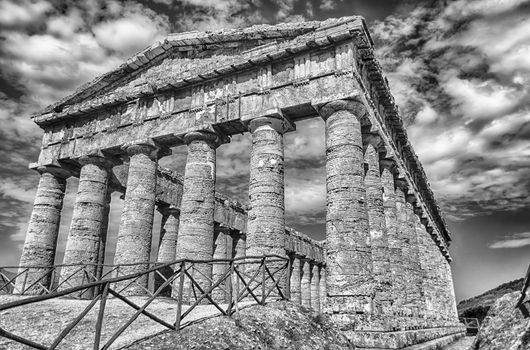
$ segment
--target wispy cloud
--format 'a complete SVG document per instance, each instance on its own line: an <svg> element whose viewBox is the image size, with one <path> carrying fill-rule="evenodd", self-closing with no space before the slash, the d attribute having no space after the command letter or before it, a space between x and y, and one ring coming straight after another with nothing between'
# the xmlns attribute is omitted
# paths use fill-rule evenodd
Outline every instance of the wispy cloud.
<svg viewBox="0 0 530 350"><path fill-rule="evenodd" d="M503 239L497 241L490 244L488 248L495 249L502 249L519 248L527 246L530 246L530 232L522 232L520 233L514 233L509 235Z"/></svg>

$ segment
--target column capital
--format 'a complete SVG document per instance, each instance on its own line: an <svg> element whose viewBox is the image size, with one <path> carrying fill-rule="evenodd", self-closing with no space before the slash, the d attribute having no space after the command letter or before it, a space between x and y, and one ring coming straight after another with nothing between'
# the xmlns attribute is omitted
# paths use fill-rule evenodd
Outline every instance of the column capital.
<svg viewBox="0 0 530 350"><path fill-rule="evenodd" d="M149 157L154 160L158 159L166 155L171 154L171 150L168 148L160 145L154 141L149 139L143 140L137 140L126 143L121 148L126 152L128 156L133 156L139 154L143 154Z"/></svg>
<svg viewBox="0 0 530 350"><path fill-rule="evenodd" d="M69 170L64 168L59 165L39 165L35 163L31 163L33 164L30 164L29 168L36 171L41 175L48 173L58 178L65 179L66 179L72 176L72 172Z"/></svg>
<svg viewBox="0 0 530 350"><path fill-rule="evenodd" d="M109 158L111 157L107 157L100 152L98 152L91 154L82 156L77 159L78 163L82 166L89 164L97 165L98 166L107 170L111 170L116 164L117 166L117 161L114 159Z"/></svg>
<svg viewBox="0 0 530 350"><path fill-rule="evenodd" d="M219 147L222 144L227 143L231 140L224 135L213 131L209 131L203 130L205 131L193 131L185 134L183 138L184 142L188 145L195 141L203 141L207 143L211 146L215 148Z"/></svg>
<svg viewBox="0 0 530 350"><path fill-rule="evenodd" d="M296 128L294 124L290 121L278 110L271 114L260 116L249 121L249 131L252 133L259 128L267 125L279 133L282 134L289 131L294 131Z"/></svg>
<svg viewBox="0 0 530 350"><path fill-rule="evenodd" d="M360 101L352 99L341 99L322 104L313 106L324 120L327 120L330 116L336 112L345 110L350 112L357 117L359 121L368 114L368 110L364 104Z"/></svg>

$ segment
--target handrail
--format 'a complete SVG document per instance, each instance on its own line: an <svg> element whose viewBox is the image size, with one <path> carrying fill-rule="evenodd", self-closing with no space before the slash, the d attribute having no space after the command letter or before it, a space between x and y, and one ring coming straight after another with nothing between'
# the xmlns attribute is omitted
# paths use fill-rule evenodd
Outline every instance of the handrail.
<svg viewBox="0 0 530 350"><path fill-rule="evenodd" d="M232 317L239 314L239 302L248 298L262 304L272 297L282 299L288 299L289 268L291 260L282 256L272 254L260 256L248 256L231 259L215 259L207 260L181 259L168 263L154 263L154 266L143 271L87 283L62 290L0 304L0 311L62 297L85 290L98 289L97 293L91 297L91 301L78 316L62 329L50 345L44 345L0 328L0 336L36 349L54 350L92 309L99 303L99 310L96 320L93 349L108 349L125 330L142 314L169 330L179 330L185 325L183 322L197 306L206 302L216 307L220 314ZM135 310L134 314L100 347L102 339L103 318L109 294ZM164 280L141 306L128 299L127 288L143 276L148 276L156 273ZM171 298L177 301L177 311L174 323L165 321L159 316L145 309L168 287L171 287ZM193 273L202 264L216 264L225 263L224 271L212 278L203 275L199 281ZM185 288L194 291L190 306L183 312L182 306L185 302ZM228 301L228 306L224 307L220 300L214 297L213 290L221 290L223 303ZM119 283L133 281L119 291L115 290ZM245 265L255 265L255 267L247 268L250 275L240 269ZM133 263L126 266L136 265L149 266L151 263ZM172 267L170 276L162 274ZM56 266L39 267L35 268L55 268ZM78 266L85 266L85 264L70 264Z"/></svg>

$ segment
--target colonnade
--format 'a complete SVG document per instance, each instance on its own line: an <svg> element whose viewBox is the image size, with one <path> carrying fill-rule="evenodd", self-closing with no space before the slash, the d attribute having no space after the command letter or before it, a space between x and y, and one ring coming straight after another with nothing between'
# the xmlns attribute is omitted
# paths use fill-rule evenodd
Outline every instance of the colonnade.
<svg viewBox="0 0 530 350"><path fill-rule="evenodd" d="M417 318L454 318L454 314L444 314L448 302L454 303L449 267L427 230L435 229L426 225L419 216L418 198L399 169L398 159L381 152L382 138L375 132L363 133L362 119L368 111L361 103L348 100L338 100L315 107L325 121L326 133L326 183L327 189L326 240L327 259L325 269L300 257L292 256L291 295L296 302L332 313L356 315L362 314L395 315ZM180 210L169 206L161 209L163 222L158 261L162 262L185 258L206 260L223 256L237 256L244 254L235 237L214 225L216 149L225 140L225 136L209 131L194 131L183 137L188 149ZM284 151L283 136L291 124L280 114L254 118L248 123L252 139L249 191L250 206L245 247L247 255L277 254L285 256ZM126 144L123 148L129 159L129 169L114 261L124 274L145 270L146 266L126 264L149 262L155 205L157 162L162 153L157 144L148 140ZM79 160L81 167L78 192L64 259L64 263L101 263L105 247L109 202L109 177L112 164L100 153ZM37 169L42 173L20 265L53 265L58 229L66 176L58 166ZM196 280L206 287L220 271L205 264ZM145 278L136 291L128 287L129 293L141 293L141 285L148 284ZM67 268L62 277L71 272Z"/></svg>

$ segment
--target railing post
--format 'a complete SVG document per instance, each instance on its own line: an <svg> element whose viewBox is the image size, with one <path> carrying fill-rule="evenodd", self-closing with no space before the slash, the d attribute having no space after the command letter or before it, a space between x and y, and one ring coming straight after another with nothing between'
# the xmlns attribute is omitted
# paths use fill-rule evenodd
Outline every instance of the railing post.
<svg viewBox="0 0 530 350"><path fill-rule="evenodd" d="M26 289L26 285L29 272L29 268L27 268L24 274L24 278L22 286L21 295L25 294Z"/></svg>
<svg viewBox="0 0 530 350"><path fill-rule="evenodd" d="M226 286L228 290L228 308L227 312L228 316L232 316L233 300L233 294L232 276L234 272L234 262L232 259L229 264L230 273L227 281Z"/></svg>
<svg viewBox="0 0 530 350"><path fill-rule="evenodd" d="M180 329L182 310L183 296L183 289L186 265L184 260L183 262L182 260L180 268L180 272L178 292L177 317L176 315L176 318L175 327L177 331Z"/></svg>
<svg viewBox="0 0 530 350"><path fill-rule="evenodd" d="M94 345L93 349L95 350L99 350L99 345L100 345L102 329L104 313L105 308L110 286L110 283L106 283L103 287L103 289L101 292L101 297L99 309L98 313L98 317L96 323L95 336L94 341Z"/></svg>
<svg viewBox="0 0 530 350"><path fill-rule="evenodd" d="M262 298L261 305L265 305L266 291L266 285L265 281L266 275L265 263L266 259L264 256L262 259Z"/></svg>

